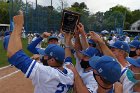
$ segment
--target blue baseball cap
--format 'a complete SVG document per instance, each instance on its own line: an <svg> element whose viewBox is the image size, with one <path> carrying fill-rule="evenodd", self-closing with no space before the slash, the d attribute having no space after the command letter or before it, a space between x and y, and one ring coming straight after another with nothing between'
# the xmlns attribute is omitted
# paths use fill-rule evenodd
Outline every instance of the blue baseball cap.
<svg viewBox="0 0 140 93"><path fill-rule="evenodd" d="M114 83L120 79L121 75L121 68L120 64L116 61L117 60L112 57L108 56L101 56L103 57L96 56L92 56L94 57L90 58L89 63L90 66L98 72L101 77L102 77L106 80L113 84Z"/></svg>
<svg viewBox="0 0 140 93"><path fill-rule="evenodd" d="M128 53L130 52L130 48L128 44L126 42L122 41L118 41L120 40L116 41L113 45L109 46L115 48L120 49Z"/></svg>
<svg viewBox="0 0 140 93"><path fill-rule="evenodd" d="M140 67L140 58L136 59L130 58L132 57L127 57L126 60L131 64L137 67Z"/></svg>
<svg viewBox="0 0 140 93"><path fill-rule="evenodd" d="M138 40L134 40L128 45L131 47L136 48L140 48L140 42Z"/></svg>
<svg viewBox="0 0 140 93"><path fill-rule="evenodd" d="M96 46L96 43L91 39L89 39L88 42L89 43Z"/></svg>
<svg viewBox="0 0 140 93"><path fill-rule="evenodd" d="M92 47L90 47L85 50L81 51L82 54L89 57L96 56L97 53L99 53L97 49Z"/></svg>
<svg viewBox="0 0 140 93"><path fill-rule="evenodd" d="M48 37L48 41L49 41L53 39L57 40L58 42L58 38L55 36L50 36Z"/></svg>
<svg viewBox="0 0 140 93"><path fill-rule="evenodd" d="M61 62L63 62L65 57L65 52L63 48L56 44L49 44L44 51L45 55L50 56L48 57L52 57Z"/></svg>

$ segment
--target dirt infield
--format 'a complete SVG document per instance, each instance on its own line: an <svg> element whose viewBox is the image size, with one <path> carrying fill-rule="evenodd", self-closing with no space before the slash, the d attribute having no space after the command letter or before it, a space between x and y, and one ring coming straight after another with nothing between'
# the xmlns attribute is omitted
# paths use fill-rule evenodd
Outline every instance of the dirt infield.
<svg viewBox="0 0 140 93"><path fill-rule="evenodd" d="M30 80L26 78L25 78L24 74L20 71L19 71L14 67L7 67L9 68L0 69L0 93L33 93L33 89L34 91L33 86L31 80Z"/></svg>

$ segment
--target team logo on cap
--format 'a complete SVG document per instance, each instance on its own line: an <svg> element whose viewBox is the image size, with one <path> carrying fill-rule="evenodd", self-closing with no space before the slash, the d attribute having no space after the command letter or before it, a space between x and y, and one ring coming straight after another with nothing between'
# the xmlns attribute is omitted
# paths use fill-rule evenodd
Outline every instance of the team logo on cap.
<svg viewBox="0 0 140 93"><path fill-rule="evenodd" d="M115 61L115 59L112 60Z"/></svg>
<svg viewBox="0 0 140 93"><path fill-rule="evenodd" d="M99 70L98 68L98 72L101 73L103 73L101 72L103 71L101 67Z"/></svg>
<svg viewBox="0 0 140 93"><path fill-rule="evenodd" d="M50 52L50 56L53 56L53 52Z"/></svg>
<svg viewBox="0 0 140 93"><path fill-rule="evenodd" d="M123 46L122 44L121 48L125 47Z"/></svg>

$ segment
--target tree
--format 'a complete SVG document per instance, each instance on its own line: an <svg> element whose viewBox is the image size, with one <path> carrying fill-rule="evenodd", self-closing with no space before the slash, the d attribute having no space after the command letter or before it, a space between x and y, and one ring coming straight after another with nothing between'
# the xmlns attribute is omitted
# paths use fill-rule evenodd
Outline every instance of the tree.
<svg viewBox="0 0 140 93"><path fill-rule="evenodd" d="M9 24L9 17L8 4L7 2L2 0L1 2L0 0L0 24Z"/></svg>
<svg viewBox="0 0 140 93"><path fill-rule="evenodd" d="M132 11L132 19L133 17L132 22L138 21L136 20L140 20L140 10L136 10Z"/></svg>
<svg viewBox="0 0 140 93"><path fill-rule="evenodd" d="M120 27L124 29L129 29L130 23L131 25L132 18L132 14L130 10L128 8L121 5L117 5L117 6L110 8L108 12L107 10L104 14L104 20L107 20L103 22L105 23L103 23L105 26L105 28L109 28L112 29L116 27ZM108 25L109 24L111 25Z"/></svg>
<svg viewBox="0 0 140 93"><path fill-rule="evenodd" d="M72 5L70 6L72 7L69 7L66 9L77 12L81 14L80 20L84 25L86 31L90 30L89 29L89 18L88 20L89 15L89 11L86 4L83 2L80 3L76 2Z"/></svg>

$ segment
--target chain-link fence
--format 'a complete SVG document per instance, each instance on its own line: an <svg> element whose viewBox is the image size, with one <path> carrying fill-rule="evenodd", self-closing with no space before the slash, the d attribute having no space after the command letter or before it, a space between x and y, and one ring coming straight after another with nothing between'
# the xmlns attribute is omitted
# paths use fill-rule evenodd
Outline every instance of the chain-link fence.
<svg viewBox="0 0 140 93"><path fill-rule="evenodd" d="M23 10L24 12L25 21L24 28L27 33L29 32L36 33L41 33L45 31L51 32L52 31L59 31L60 27L61 17L62 12L61 14L63 8L67 6L67 3L62 0L32 0L33 1L25 0L27 1L23 0L10 0L9 3L9 9L10 19L12 22L12 17L17 14L18 10Z"/></svg>

